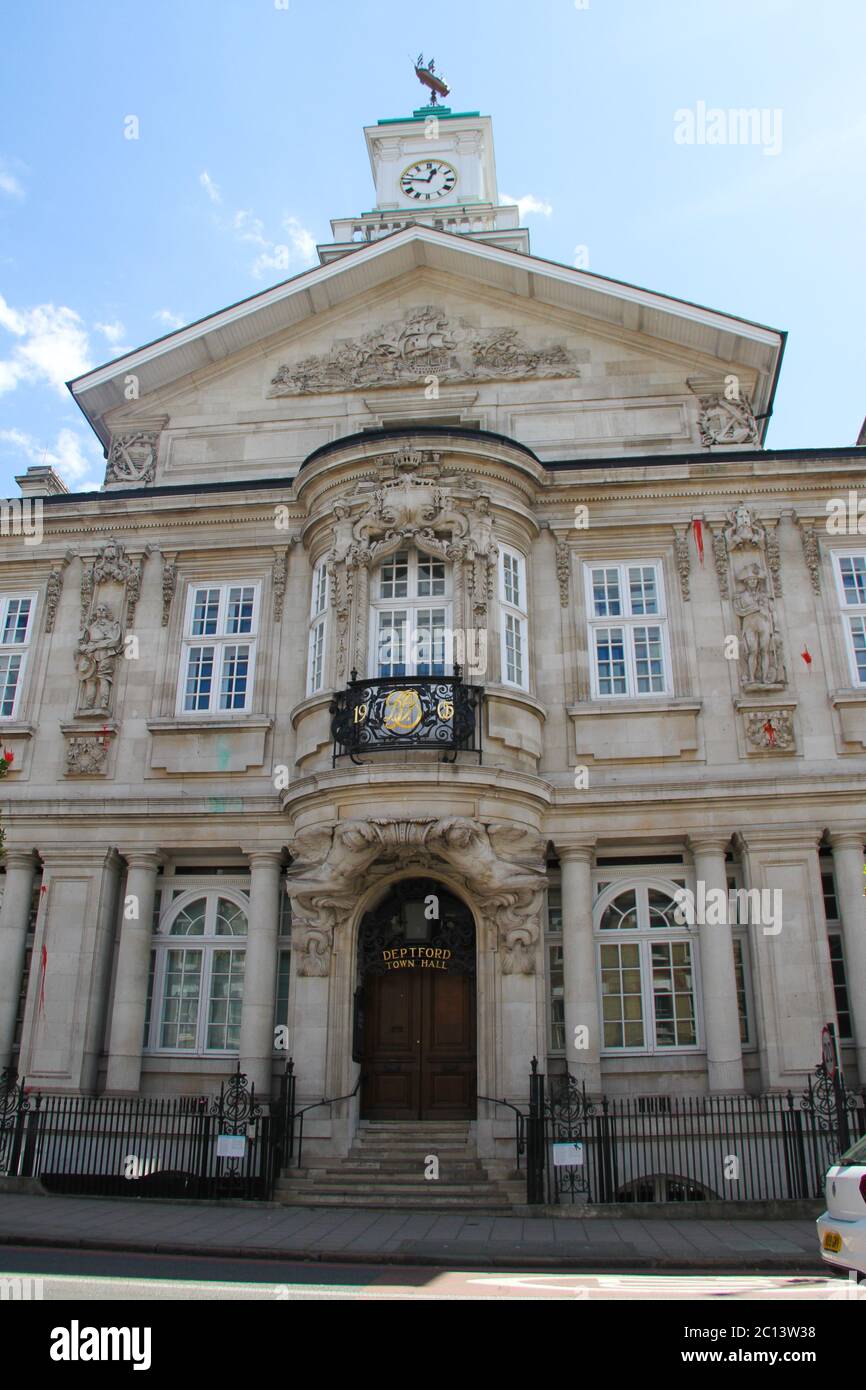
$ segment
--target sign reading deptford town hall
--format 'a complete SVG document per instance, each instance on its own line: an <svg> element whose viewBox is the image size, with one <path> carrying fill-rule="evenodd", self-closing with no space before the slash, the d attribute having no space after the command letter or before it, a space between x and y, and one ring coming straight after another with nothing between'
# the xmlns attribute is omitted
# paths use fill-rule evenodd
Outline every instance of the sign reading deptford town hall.
<svg viewBox="0 0 866 1390"><path fill-rule="evenodd" d="M382 950L382 960L388 970L401 969L434 969L447 971L452 954L450 949L426 946L406 946Z"/></svg>

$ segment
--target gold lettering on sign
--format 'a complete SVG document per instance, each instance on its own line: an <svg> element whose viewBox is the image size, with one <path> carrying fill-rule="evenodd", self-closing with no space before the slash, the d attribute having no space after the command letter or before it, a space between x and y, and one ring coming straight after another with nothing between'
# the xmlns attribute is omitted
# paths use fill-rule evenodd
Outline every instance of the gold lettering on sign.
<svg viewBox="0 0 866 1390"><path fill-rule="evenodd" d="M383 948L382 959L387 969L414 969L418 966L423 969L435 969L447 971L448 967L447 963L452 954L451 949L423 946Z"/></svg>

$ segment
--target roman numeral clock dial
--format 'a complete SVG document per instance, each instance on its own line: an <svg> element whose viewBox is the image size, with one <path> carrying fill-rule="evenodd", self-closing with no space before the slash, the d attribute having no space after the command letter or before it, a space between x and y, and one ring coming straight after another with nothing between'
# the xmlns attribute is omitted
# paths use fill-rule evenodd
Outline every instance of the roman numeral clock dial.
<svg viewBox="0 0 866 1390"><path fill-rule="evenodd" d="M408 167L401 175L400 186L403 193L408 197L421 201L429 201L446 196L452 192L457 182L457 173L451 165L441 160L421 160Z"/></svg>

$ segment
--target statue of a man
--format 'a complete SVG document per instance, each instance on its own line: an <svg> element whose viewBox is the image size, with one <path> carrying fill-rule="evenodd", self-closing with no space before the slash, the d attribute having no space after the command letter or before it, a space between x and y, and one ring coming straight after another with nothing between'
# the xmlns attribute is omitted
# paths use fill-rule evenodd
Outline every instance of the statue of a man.
<svg viewBox="0 0 866 1390"><path fill-rule="evenodd" d="M766 582L757 568L752 566L741 579L741 588L733 600L733 607L740 620L747 679L749 684L767 685L776 683L780 680L777 657L777 635L771 601L766 590Z"/></svg>
<svg viewBox="0 0 866 1390"><path fill-rule="evenodd" d="M120 622L112 617L111 611L106 604L98 604L92 618L82 631L77 648L77 667L81 685L80 708L106 712L109 708L116 660L122 649L122 635Z"/></svg>

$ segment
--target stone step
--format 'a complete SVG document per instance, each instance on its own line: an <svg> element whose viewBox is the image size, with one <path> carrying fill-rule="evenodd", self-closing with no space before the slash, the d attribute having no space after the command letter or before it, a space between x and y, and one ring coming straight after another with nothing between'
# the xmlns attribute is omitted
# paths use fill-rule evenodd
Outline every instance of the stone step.
<svg viewBox="0 0 866 1390"><path fill-rule="evenodd" d="M314 1171L319 1174L339 1176L395 1174L427 1181L433 1180L424 1178L424 1166L413 1162L402 1163L390 1157L379 1162L368 1161L364 1162L349 1160L338 1166L331 1164L317 1165ZM459 1175L467 1178L474 1177L481 1181L488 1181L489 1175L483 1166L476 1161L457 1164L439 1164L439 1176L454 1178Z"/></svg>
<svg viewBox="0 0 866 1390"><path fill-rule="evenodd" d="M491 1185L484 1170L475 1169L465 1172L447 1174L441 1173L438 1179L425 1179L422 1174L391 1169L343 1170L318 1170L310 1176L309 1181L319 1184L333 1185L338 1184L348 1187L389 1184L404 1187L432 1188L443 1185L452 1186L458 1185L465 1186L479 1185L486 1188Z"/></svg>
<svg viewBox="0 0 866 1390"><path fill-rule="evenodd" d="M436 1200L438 1194L447 1190L447 1195L475 1195L486 1200L500 1196L496 1187L486 1183L399 1182L390 1180L369 1182L363 1181L349 1183L341 1179L328 1180L317 1177L300 1183L280 1182L275 1187L280 1192L299 1190L309 1192L354 1194L358 1196L415 1195L430 1200Z"/></svg>
<svg viewBox="0 0 866 1390"><path fill-rule="evenodd" d="M429 1194L414 1195L366 1196L343 1192L337 1194L312 1192L296 1188L291 1193L275 1192L274 1200L284 1205L313 1208L322 1207L341 1207L370 1210L403 1210L410 1211L467 1210L483 1214L509 1214L513 1206L507 1197L496 1194L490 1194L466 1196L447 1193L432 1201Z"/></svg>

